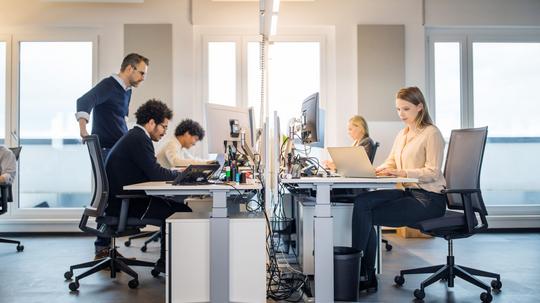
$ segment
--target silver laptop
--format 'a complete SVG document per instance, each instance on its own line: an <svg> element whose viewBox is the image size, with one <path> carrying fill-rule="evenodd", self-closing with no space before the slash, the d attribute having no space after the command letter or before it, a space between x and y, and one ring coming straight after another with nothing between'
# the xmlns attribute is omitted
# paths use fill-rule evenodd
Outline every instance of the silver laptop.
<svg viewBox="0 0 540 303"><path fill-rule="evenodd" d="M328 151L335 165L338 174L344 177L376 177L375 170L368 157L364 147L327 147Z"/></svg>

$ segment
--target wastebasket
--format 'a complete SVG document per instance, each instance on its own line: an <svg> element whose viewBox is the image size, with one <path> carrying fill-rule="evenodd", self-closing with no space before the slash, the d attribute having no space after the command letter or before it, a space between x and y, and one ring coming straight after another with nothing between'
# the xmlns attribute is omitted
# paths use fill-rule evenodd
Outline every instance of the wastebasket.
<svg viewBox="0 0 540 303"><path fill-rule="evenodd" d="M290 218L273 218L271 221L273 243L274 245L273 247L275 252L288 254L290 246L291 238L291 234L293 227L294 219Z"/></svg>
<svg viewBox="0 0 540 303"><path fill-rule="evenodd" d="M334 297L335 301L357 301L358 297L358 293L361 258L363 256L363 252L351 247L342 247L336 246L334 249Z"/></svg>

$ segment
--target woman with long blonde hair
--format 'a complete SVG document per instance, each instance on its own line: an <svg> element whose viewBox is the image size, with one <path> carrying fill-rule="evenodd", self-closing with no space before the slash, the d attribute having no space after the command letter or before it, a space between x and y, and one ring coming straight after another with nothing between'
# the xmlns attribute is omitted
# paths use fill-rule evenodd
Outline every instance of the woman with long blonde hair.
<svg viewBox="0 0 540 303"><path fill-rule="evenodd" d="M364 258L363 263L366 268L367 280L360 282L360 290L371 292L377 291L377 279L375 275L375 260L377 245L375 225L397 227L410 225L420 221L444 215L446 207L446 196L441 193L446 184L441 168L445 143L440 131L431 120L423 94L417 87L407 87L399 90L396 96L396 108L399 118L406 125L396 137L390 154L384 163L376 168L377 175L414 178L418 179L418 183L409 183L399 184L398 189L388 190L375 190L358 195L354 204L352 230L352 246L364 252Z"/></svg>

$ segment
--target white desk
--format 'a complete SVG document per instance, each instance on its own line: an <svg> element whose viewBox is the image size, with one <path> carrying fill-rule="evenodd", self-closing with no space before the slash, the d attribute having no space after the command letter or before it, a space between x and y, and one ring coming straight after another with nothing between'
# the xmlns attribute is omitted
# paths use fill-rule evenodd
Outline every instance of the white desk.
<svg viewBox="0 0 540 303"><path fill-rule="evenodd" d="M227 196L236 192L244 192L262 188L261 184L235 184L231 185L223 184L197 185L173 185L163 181L159 182L148 182L125 186L123 189L128 191L132 190L143 191L148 195L153 196L165 196L198 195L211 194L213 198L212 210L210 220L210 241L211 245L210 256L210 298L211 302L229 302L229 225L229 220L227 210Z"/></svg>
<svg viewBox="0 0 540 303"><path fill-rule="evenodd" d="M333 258L333 219L331 212L330 190L334 188L370 188L385 189L394 188L397 183L415 183L419 180L410 178L352 178L330 177L307 177L309 178L291 179L282 179L281 182L285 184L289 184L298 188L311 189L316 190L316 199L314 225L314 231L315 287L315 302L334 302L334 288L333 273L334 269Z"/></svg>

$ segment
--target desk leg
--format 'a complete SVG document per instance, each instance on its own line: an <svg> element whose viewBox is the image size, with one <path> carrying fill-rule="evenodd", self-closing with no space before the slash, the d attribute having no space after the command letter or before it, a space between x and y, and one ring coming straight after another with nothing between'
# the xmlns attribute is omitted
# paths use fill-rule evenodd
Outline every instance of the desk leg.
<svg viewBox="0 0 540 303"><path fill-rule="evenodd" d="M330 185L326 184L318 184L315 209L314 224L314 235L315 287L315 302L334 302L334 283L333 244L333 219L331 215L330 192Z"/></svg>
<svg viewBox="0 0 540 303"><path fill-rule="evenodd" d="M210 298L211 302L229 302L229 219L227 213L226 191L216 191L212 193L213 195L213 202L212 215L210 219Z"/></svg>
<svg viewBox="0 0 540 303"><path fill-rule="evenodd" d="M381 274L382 270L382 230L381 226L378 226L376 227L377 231L377 241L378 245L376 262L375 267L376 265L376 272L377 274Z"/></svg>

